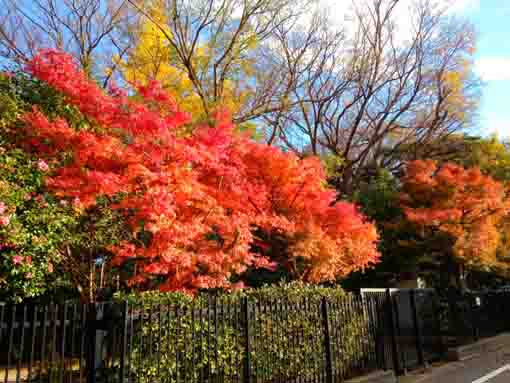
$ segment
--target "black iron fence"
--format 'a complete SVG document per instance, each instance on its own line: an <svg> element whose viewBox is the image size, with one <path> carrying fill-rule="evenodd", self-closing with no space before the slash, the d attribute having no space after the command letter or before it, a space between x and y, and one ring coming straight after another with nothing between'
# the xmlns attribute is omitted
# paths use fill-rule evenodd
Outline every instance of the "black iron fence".
<svg viewBox="0 0 510 383"><path fill-rule="evenodd" d="M337 382L378 369L395 369L399 374L441 357L444 347L441 325L441 306L434 290L420 289L371 289L337 298L305 297L282 299L243 297L209 297L191 305L173 303L125 302L110 302L90 304L74 303L39 305L0 305L0 382L49 382L53 383L96 382L129 382L146 383L169 382L260 383ZM463 334L470 333L473 339L507 330L510 317L509 305L502 303L510 294L486 294L479 300L474 296L460 298L455 302L452 317L463 319ZM460 312L461 308L468 310L473 316Z"/></svg>
<svg viewBox="0 0 510 383"><path fill-rule="evenodd" d="M85 305L74 303L43 305L1 305L0 313L0 382L220 382L329 382L340 381L384 366L384 350L378 350L377 345L385 334L384 302L355 295L348 295L342 298L332 299L310 297L291 299L233 299L226 297L212 297L193 306L170 304L139 303L135 304L109 302Z"/></svg>
<svg viewBox="0 0 510 383"><path fill-rule="evenodd" d="M486 291L467 291L463 292L455 291L451 291L448 296L447 310L445 310L444 321L448 323L447 332L450 342L458 345L472 342L484 337L488 337L496 335L503 332L510 331L510 291L500 290Z"/></svg>

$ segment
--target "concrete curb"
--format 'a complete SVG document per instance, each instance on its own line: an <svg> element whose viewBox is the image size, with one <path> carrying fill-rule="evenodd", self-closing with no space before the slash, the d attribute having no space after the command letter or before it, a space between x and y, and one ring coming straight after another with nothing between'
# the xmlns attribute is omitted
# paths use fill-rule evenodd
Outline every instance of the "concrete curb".
<svg viewBox="0 0 510 383"><path fill-rule="evenodd" d="M460 362L451 362L444 365L436 367L431 367L424 372L422 371L419 375L417 371L405 376L398 376L398 383L417 383L426 382L428 383L433 381L436 382L438 378L447 373L464 368L464 364Z"/></svg>
<svg viewBox="0 0 510 383"><path fill-rule="evenodd" d="M397 383L397 379L395 375L393 370L388 370L384 371L380 370L363 376L345 381L345 383Z"/></svg>
<svg viewBox="0 0 510 383"><path fill-rule="evenodd" d="M461 361L473 358L481 355L485 353L497 351L503 348L510 348L510 333L505 333L490 338L484 339L468 345L451 348L448 349L447 354L447 361Z"/></svg>
<svg viewBox="0 0 510 383"><path fill-rule="evenodd" d="M473 344L457 347L449 348L447 356L451 358L449 362L435 367L431 366L425 371L421 373L415 372L405 376L398 377L398 383L404 383L441 382L441 377L445 375L465 368L466 364L469 360L479 358L490 353L501 352L505 349L509 350L508 354L510 354L510 333L505 333L496 336L478 341Z"/></svg>

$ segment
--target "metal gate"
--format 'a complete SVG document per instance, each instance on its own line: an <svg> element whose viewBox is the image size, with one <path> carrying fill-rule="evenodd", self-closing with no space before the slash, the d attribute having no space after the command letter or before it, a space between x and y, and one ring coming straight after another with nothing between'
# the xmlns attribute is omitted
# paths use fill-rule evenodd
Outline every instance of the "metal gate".
<svg viewBox="0 0 510 383"><path fill-rule="evenodd" d="M434 289L361 289L361 295L367 297L376 297L380 303L377 324L380 333L386 335L378 337L378 356L384 363L385 368L393 368L400 373L423 366L434 360L440 359L443 349L440 329L439 310L439 298Z"/></svg>

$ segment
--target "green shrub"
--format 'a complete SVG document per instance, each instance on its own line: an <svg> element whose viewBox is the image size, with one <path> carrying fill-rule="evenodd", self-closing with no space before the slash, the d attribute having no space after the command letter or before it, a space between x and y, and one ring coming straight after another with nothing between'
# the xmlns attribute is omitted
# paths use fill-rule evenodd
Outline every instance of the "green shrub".
<svg viewBox="0 0 510 383"><path fill-rule="evenodd" d="M131 306L134 320L133 345L130 355L131 375L138 381L146 383L175 378L188 382L198 382L202 376L227 382L233 381L243 375L245 352L245 324L242 308L248 301L250 320L250 359L251 373L257 376L258 381L290 380L299 377L306 379L319 375L325 368L324 330L321 313L321 302L324 297L330 302L329 313L334 365L339 374L352 368L356 357L366 357L369 346L367 319L362 309L349 304L349 296L341 289L307 285L296 282L286 285L270 286L255 290L244 290L214 296L203 294L192 297L176 293L168 294L151 292L139 295L117 296L118 299L127 299ZM143 322L139 319L143 312Z"/></svg>

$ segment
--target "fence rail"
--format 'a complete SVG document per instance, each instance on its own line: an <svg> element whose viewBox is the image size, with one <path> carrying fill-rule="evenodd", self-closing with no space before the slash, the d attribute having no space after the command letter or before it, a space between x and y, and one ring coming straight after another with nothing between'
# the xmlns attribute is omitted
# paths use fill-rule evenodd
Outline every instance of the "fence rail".
<svg viewBox="0 0 510 383"><path fill-rule="evenodd" d="M440 358L444 347L440 319L444 317L438 297L434 290L420 289L371 289L337 298L304 297L290 299L210 297L188 306L173 303L125 302L105 302L93 304L70 303L42 305L0 305L0 383L14 382L81 383L105 382L140 383L176 382L219 383L266 383L337 382L378 369L393 369L401 373ZM477 337L507 330L510 313L503 301L510 297L508 293L479 296L465 296L454 301L451 318L462 318L464 327L452 321L456 328Z"/></svg>

